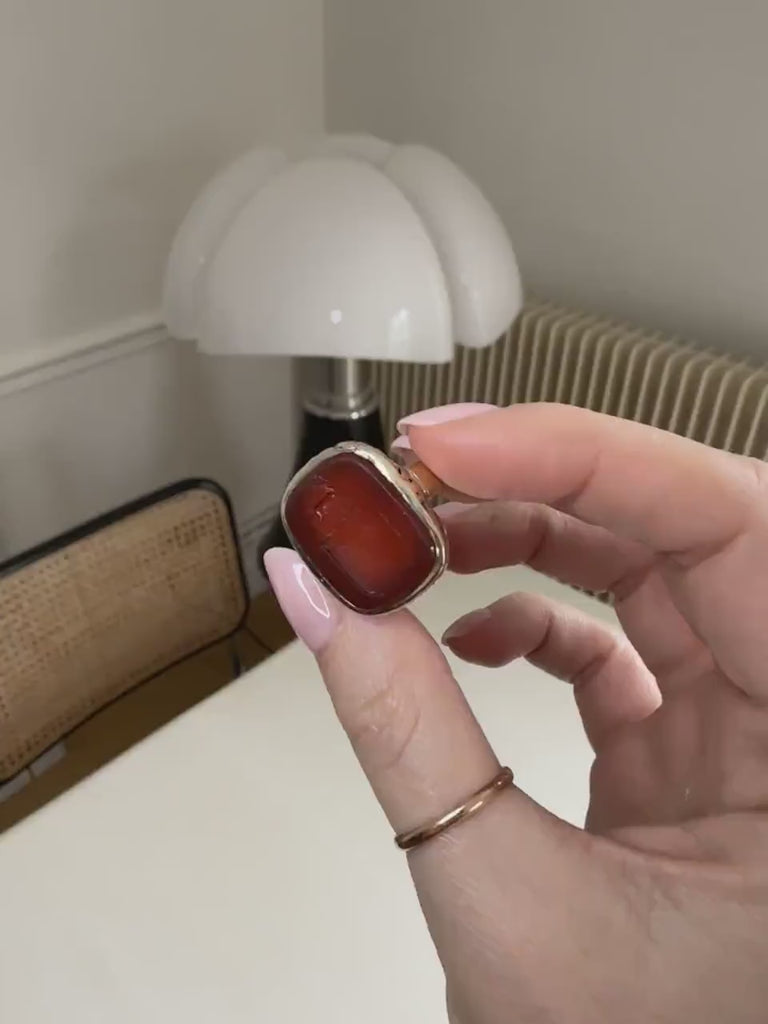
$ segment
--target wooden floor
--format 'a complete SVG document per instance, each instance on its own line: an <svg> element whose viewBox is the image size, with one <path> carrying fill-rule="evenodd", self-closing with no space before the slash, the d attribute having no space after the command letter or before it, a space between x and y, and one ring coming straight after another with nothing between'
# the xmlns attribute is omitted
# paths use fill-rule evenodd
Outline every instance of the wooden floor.
<svg viewBox="0 0 768 1024"><path fill-rule="evenodd" d="M0 833L19 821L191 707L231 682L233 677L232 646L224 643L201 654L138 687L102 711L69 735L66 741L66 755L41 775L33 779L19 792L0 803ZM271 594L262 594L252 602L245 628L236 639L238 653L244 669L255 666L291 640L294 636Z"/></svg>

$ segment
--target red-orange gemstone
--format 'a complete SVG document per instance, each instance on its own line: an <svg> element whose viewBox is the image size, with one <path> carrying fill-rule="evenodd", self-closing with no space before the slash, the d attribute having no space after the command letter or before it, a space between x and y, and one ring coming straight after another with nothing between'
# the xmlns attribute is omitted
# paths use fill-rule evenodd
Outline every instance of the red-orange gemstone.
<svg viewBox="0 0 768 1024"><path fill-rule="evenodd" d="M407 601L430 577L435 567L436 555L428 528L408 506L396 490L369 461L350 452L340 452L322 462L295 485L286 500L284 510L285 522L299 552L313 571L357 610L369 614L385 612Z"/></svg>

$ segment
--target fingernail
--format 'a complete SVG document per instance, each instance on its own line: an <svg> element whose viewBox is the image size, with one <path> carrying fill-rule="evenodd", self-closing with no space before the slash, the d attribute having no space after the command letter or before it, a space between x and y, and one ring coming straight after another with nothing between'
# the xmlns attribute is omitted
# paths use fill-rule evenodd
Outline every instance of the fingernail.
<svg viewBox="0 0 768 1024"><path fill-rule="evenodd" d="M435 507L434 512L441 520L448 520L475 507L473 504L458 502L446 502Z"/></svg>
<svg viewBox="0 0 768 1024"><path fill-rule="evenodd" d="M396 438L390 446L390 455L394 461L407 468L418 460L406 435L401 435Z"/></svg>
<svg viewBox="0 0 768 1024"><path fill-rule="evenodd" d="M410 452L412 448L409 438L405 435L400 435L390 444L390 451L397 454L400 454L404 452Z"/></svg>
<svg viewBox="0 0 768 1024"><path fill-rule="evenodd" d="M463 616L454 622L445 632L442 638L442 642L447 644L472 632L482 624L491 618L491 611L487 608L483 608L471 612Z"/></svg>
<svg viewBox="0 0 768 1024"><path fill-rule="evenodd" d="M402 433L406 429L412 426L431 426L477 415L487 412L495 411L498 407L487 403L458 403L426 409L407 416L398 421L397 426L398 431Z"/></svg>
<svg viewBox="0 0 768 1024"><path fill-rule="evenodd" d="M264 566L280 606L294 631L310 650L317 654L330 641L338 622L339 609L334 599L319 583L301 559L291 549L274 548L267 551L264 556Z"/></svg>

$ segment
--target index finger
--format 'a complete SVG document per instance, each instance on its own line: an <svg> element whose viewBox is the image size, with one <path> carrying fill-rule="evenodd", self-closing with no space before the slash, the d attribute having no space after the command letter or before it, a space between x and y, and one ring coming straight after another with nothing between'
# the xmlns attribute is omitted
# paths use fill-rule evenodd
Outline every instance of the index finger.
<svg viewBox="0 0 768 1024"><path fill-rule="evenodd" d="M449 486L481 499L501 499L536 502L563 509L586 521L608 528L617 535L645 543L657 552L675 554L718 546L737 534L751 513L756 496L756 477L750 461L735 458L700 444L654 428L575 407L544 404L524 404L434 426L409 426L408 436L415 453Z"/></svg>
<svg viewBox="0 0 768 1024"><path fill-rule="evenodd" d="M407 431L414 451L448 486L483 499L509 499L542 503L568 511L579 518L645 544L659 554L676 602L701 637L708 642L719 662L738 684L751 691L764 672L763 611L768 594L768 531L765 512L766 478L763 463L727 454L653 428L574 407L530 403L432 426L410 426Z"/></svg>

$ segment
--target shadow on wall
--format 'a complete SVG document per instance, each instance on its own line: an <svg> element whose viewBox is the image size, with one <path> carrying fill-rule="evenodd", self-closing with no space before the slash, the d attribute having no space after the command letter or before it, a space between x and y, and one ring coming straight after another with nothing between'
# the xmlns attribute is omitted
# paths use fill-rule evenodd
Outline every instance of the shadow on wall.
<svg viewBox="0 0 768 1024"><path fill-rule="evenodd" d="M38 285L35 332L39 342L78 334L95 325L112 323L119 318L159 309L165 261L176 229L196 194L222 162L222 143L214 139L177 145L173 153L129 164L116 165L109 173L77 184L77 194L70 197L68 223L59 227L49 258ZM158 147L168 148L165 140L158 140Z"/></svg>
<svg viewBox="0 0 768 1024"><path fill-rule="evenodd" d="M3 396L0 405L0 518L9 550L12 554L174 478L189 464L183 432L176 423L166 381L173 380L173 356L170 345L161 344L125 358L117 359Z"/></svg>
<svg viewBox="0 0 768 1024"><path fill-rule="evenodd" d="M288 359L211 358L199 355L193 345L167 340L146 349L4 396L0 402L0 524L7 553L13 554L141 494L186 476L210 476L231 493L240 522L254 519L277 501L290 471L295 430L291 393L291 367Z"/></svg>
<svg viewBox="0 0 768 1024"><path fill-rule="evenodd" d="M22 453L7 452L0 454L0 562L60 531L52 528L51 509L66 509L76 506L75 483L66 473L52 442L31 444ZM65 516L60 529L76 524Z"/></svg>
<svg viewBox="0 0 768 1024"><path fill-rule="evenodd" d="M200 355L193 343L171 341L175 359L166 367L166 379L161 385L161 394L167 398L166 412L184 441L184 446L188 453L190 474L213 477L230 491L238 476L238 468L235 456L235 438L231 437L226 407L227 399L209 358ZM161 462L171 464L177 455L175 439L167 438L159 440L166 450L161 456Z"/></svg>

